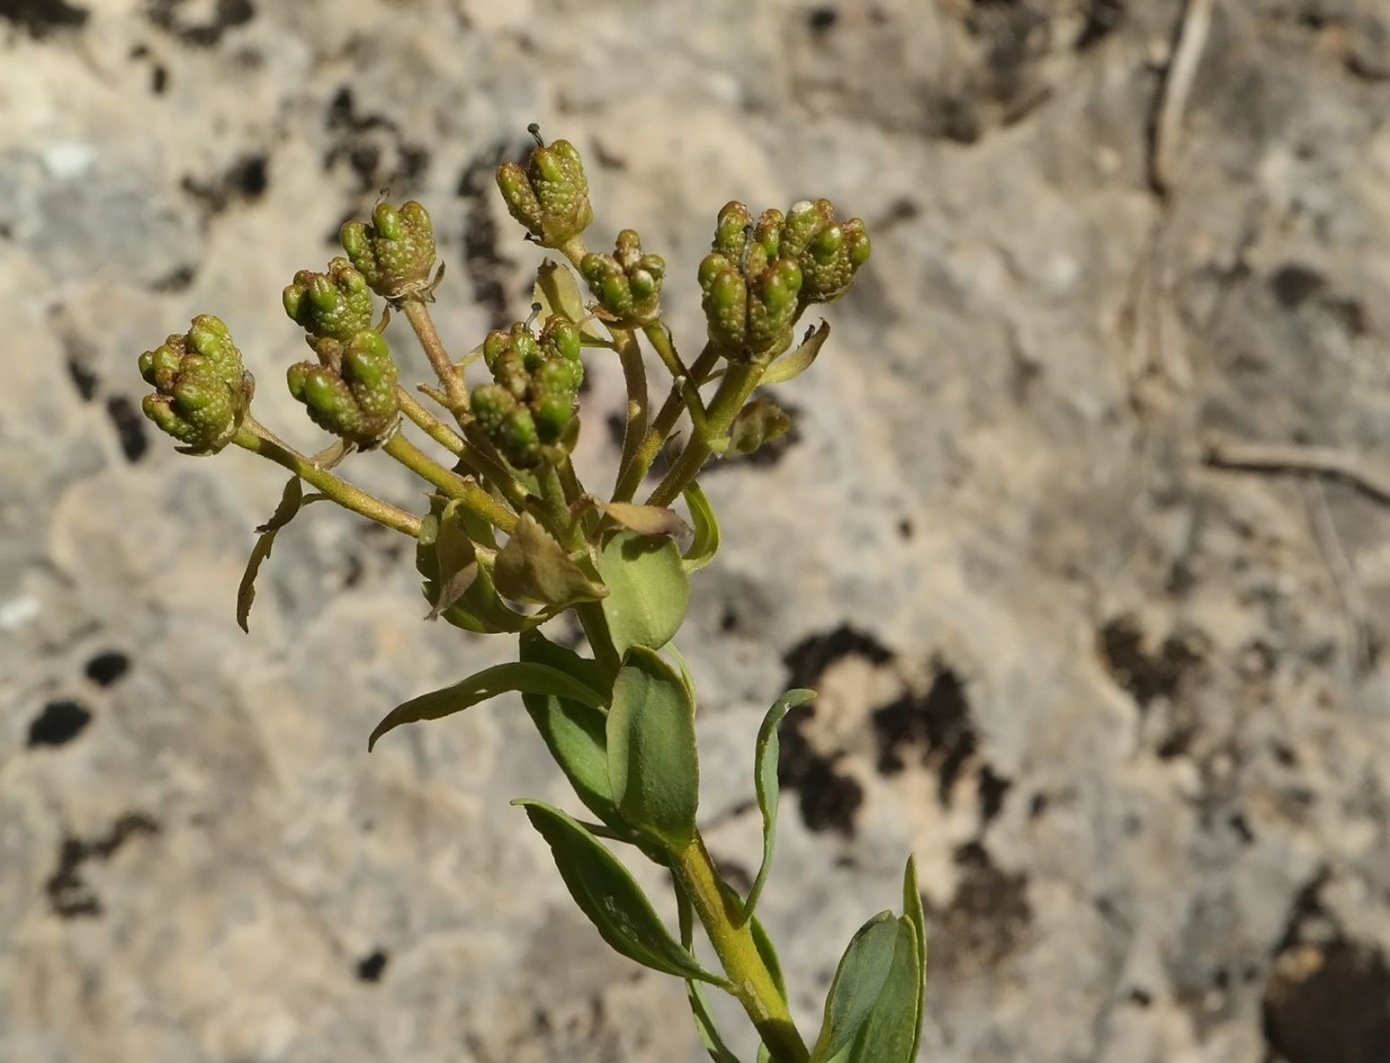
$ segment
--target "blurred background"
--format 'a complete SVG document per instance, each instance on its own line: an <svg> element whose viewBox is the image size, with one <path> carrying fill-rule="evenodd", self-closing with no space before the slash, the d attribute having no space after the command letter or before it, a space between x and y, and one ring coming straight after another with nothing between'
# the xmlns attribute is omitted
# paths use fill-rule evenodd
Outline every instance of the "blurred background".
<svg viewBox="0 0 1390 1063"><path fill-rule="evenodd" d="M381 191L431 207L448 271L435 318L456 353L526 312L538 252L499 206L492 170L528 150L527 122L576 143L589 164L599 247L628 225L668 261L667 318L687 351L703 334L694 271L726 199L762 208L822 194L869 225L875 253L848 298L826 310L834 333L815 370L780 390L797 429L773 450L707 474L728 545L699 577L683 644L701 690L702 814L713 853L735 876L757 870L750 746L763 710L788 686L816 686L822 698L786 724L779 860L761 912L782 947L797 1016L809 1034L841 948L867 915L897 903L903 857L916 851L932 938L924 1058L932 1061L1366 1063L1390 1059L1390 718L1382 616L1390 595L1390 518L1375 469L1390 471L1390 14L1383 0L715 0L697 5L629 0L3 0L0 9L0 1055L2 1063L201 1063L655 1061L701 1059L679 983L611 955L567 898L546 852L508 798L567 799L519 705L503 700L364 748L368 730L393 703L505 658L512 645L429 624L406 542L324 506L303 513L263 569L248 638L232 619L237 577L285 476L242 452L183 458L140 417L136 357L204 311L225 318L259 381L258 417L307 451L324 443L280 382L305 349L278 296L298 268L324 268L341 221L368 213ZM591 356L583 462L611 467L622 375ZM383 456L362 455L347 470L363 485L418 508L419 487ZM428 373L399 321L390 332L408 378ZM1255 449L1244 471L1213 466L1211 446Z"/></svg>

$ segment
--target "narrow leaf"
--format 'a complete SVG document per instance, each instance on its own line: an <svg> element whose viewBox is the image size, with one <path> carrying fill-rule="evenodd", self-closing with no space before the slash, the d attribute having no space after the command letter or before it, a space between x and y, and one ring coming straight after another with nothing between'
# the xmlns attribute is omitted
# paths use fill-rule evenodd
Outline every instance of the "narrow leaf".
<svg viewBox="0 0 1390 1063"><path fill-rule="evenodd" d="M603 586L589 577L530 513L523 513L513 534L497 556L492 577L498 590L502 595L517 601L563 608L578 602L596 600L605 594Z"/></svg>
<svg viewBox="0 0 1390 1063"><path fill-rule="evenodd" d="M691 527L677 514L669 508L614 501L602 504L602 508L606 515L625 528L646 536L668 536L676 538L683 538L691 533Z"/></svg>
<svg viewBox="0 0 1390 1063"><path fill-rule="evenodd" d="M237 599L237 622L243 631L249 633L249 613L255 597L254 583L263 562L270 557L276 535L298 512L303 502L303 494L301 480L297 476L290 479L283 490L281 499L269 520L257 529L260 534L252 550L238 588Z"/></svg>
<svg viewBox="0 0 1390 1063"><path fill-rule="evenodd" d="M870 1012L853 1039L852 1046L845 1057L846 1063L915 1063L916 1044L919 1034L921 998L918 988L919 947L915 927L906 916L895 920L896 931L892 957Z"/></svg>
<svg viewBox="0 0 1390 1063"><path fill-rule="evenodd" d="M729 450L738 454L750 454L787 433L792 427L791 417L773 402L765 398L757 398L747 404L736 416L730 429Z"/></svg>
<svg viewBox="0 0 1390 1063"><path fill-rule="evenodd" d="M925 919L921 893L918 881L914 856L910 856L906 865L903 884L904 904L904 916L913 926L917 951L915 958L916 976L916 1014L912 1044L906 1059L915 1060L921 1040L925 992L926 968L928 954Z"/></svg>
<svg viewBox="0 0 1390 1063"><path fill-rule="evenodd" d="M458 515L457 503L450 502L440 519L435 536L435 553L438 577L436 581L435 598L426 619L433 621L453 606L471 588L478 576L479 566L473 541Z"/></svg>
<svg viewBox="0 0 1390 1063"><path fill-rule="evenodd" d="M526 800L514 802L524 807L532 824L546 840L570 895L609 945L619 953L643 965L676 976L725 985L723 980L705 971L685 948L672 938L639 885L613 853L567 814L540 802Z"/></svg>
<svg viewBox="0 0 1390 1063"><path fill-rule="evenodd" d="M612 796L608 773L605 711L559 695L524 693L523 703L554 758L583 803L610 827L622 823ZM601 670L596 663L551 642L537 631L521 635L521 659L555 668L584 683L592 689L600 690L606 685Z"/></svg>
<svg viewBox="0 0 1390 1063"><path fill-rule="evenodd" d="M830 331L829 324L823 321L817 329L809 330L801 345L774 361L765 372L761 381L763 385L773 385L790 381L810 368L828 338Z"/></svg>
<svg viewBox="0 0 1390 1063"><path fill-rule="evenodd" d="M623 530L616 534L603 546L598 559L599 574L609 592L602 604L612 643L620 657L633 645L658 649L672 639L683 621L690 598L689 582L678 547L668 538L654 538Z"/></svg>
<svg viewBox="0 0 1390 1063"><path fill-rule="evenodd" d="M778 768L780 749L778 727L788 712L812 700L816 695L815 691L807 689L792 689L777 700L767 713L760 727L755 746L755 785L757 800L763 819L763 852L761 864L745 905L745 916L752 914L770 873L775 846L778 809Z"/></svg>
<svg viewBox="0 0 1390 1063"><path fill-rule="evenodd" d="M431 692L409 700L397 706L380 722L369 737L369 752L383 735L403 724L438 719L466 709L500 694L512 691L537 694L553 694L598 708L603 704L601 695L578 680L557 669L530 662L510 662L485 669L452 686Z"/></svg>
<svg viewBox="0 0 1390 1063"><path fill-rule="evenodd" d="M693 538L689 549L684 556L684 566L687 572L697 571L710 563L719 549L721 537L720 530L713 508L699 484L693 481L683 490L693 524Z"/></svg>
<svg viewBox="0 0 1390 1063"><path fill-rule="evenodd" d="M811 1063L828 1063L852 1044L872 1012L892 968L901 922L886 910L873 917L856 932L840 961L826 1003L822 1029L811 1057Z"/></svg>
<svg viewBox="0 0 1390 1063"><path fill-rule="evenodd" d="M612 701L607 720L608 772L613 797L625 822L673 847L687 846L695 835L699 777L694 720L694 705L682 679L652 650L639 646L631 648L614 682Z"/></svg>

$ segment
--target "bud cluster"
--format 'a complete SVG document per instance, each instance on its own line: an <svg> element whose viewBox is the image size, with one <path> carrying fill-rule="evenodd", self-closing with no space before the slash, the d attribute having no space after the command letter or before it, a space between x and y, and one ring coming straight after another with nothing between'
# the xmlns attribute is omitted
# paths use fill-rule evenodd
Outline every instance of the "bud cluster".
<svg viewBox="0 0 1390 1063"><path fill-rule="evenodd" d="M365 449L380 445L394 432L399 419L399 402L397 394L397 368L384 338L377 332L363 329L344 342L332 337L320 338L315 345L321 363L303 362L292 365L286 373L289 390L295 399L305 404L312 420L331 434Z"/></svg>
<svg viewBox="0 0 1390 1063"><path fill-rule="evenodd" d="M142 400L143 412L162 430L184 444L189 453L208 454L219 452L235 435L246 416L254 386L252 376L244 370L242 357L223 322L210 314L195 317L186 335L170 335L162 346L139 356L139 369L143 379L157 390Z"/></svg>
<svg viewBox="0 0 1390 1063"><path fill-rule="evenodd" d="M365 279L368 286L383 298L398 300L427 293L431 286L436 253L436 247L431 216L421 204L411 200L398 209L383 201L374 208L372 223L348 222L340 230L340 241L353 265Z"/></svg>
<svg viewBox="0 0 1390 1063"><path fill-rule="evenodd" d="M515 323L509 331L491 331L483 346L483 356L495 382L474 389L471 407L480 427L508 461L518 468L529 468L561 457L572 448L578 425L576 413L578 392L584 376L579 330L571 321L552 315L537 339L524 323Z"/></svg>
<svg viewBox="0 0 1390 1063"><path fill-rule="evenodd" d="M567 140L558 140L547 146L541 141L537 127L533 125L531 131L538 143L524 168L514 163L507 163L499 167L496 179L509 212L543 246L557 248L584 232L594 215L588 196L588 185L582 161L576 148Z"/></svg>
<svg viewBox="0 0 1390 1063"><path fill-rule="evenodd" d="M343 341L372 327L373 309L372 297L366 277L346 259L340 256L331 260L326 274L303 270L296 273L292 283L284 289L282 299L284 308L289 317L302 327L314 338L328 338Z"/></svg>
<svg viewBox="0 0 1390 1063"><path fill-rule="evenodd" d="M639 327L652 323L660 315L659 299L666 266L661 256L643 253L639 235L633 229L625 229L618 234L613 255L589 253L580 262L580 271L600 305L618 322L627 327Z"/></svg>

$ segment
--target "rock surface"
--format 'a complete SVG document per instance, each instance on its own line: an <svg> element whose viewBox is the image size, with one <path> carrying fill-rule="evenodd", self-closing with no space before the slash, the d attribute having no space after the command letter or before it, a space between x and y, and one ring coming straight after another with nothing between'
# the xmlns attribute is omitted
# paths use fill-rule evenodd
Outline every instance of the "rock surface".
<svg viewBox="0 0 1390 1063"><path fill-rule="evenodd" d="M822 698L787 724L779 866L764 904L808 1033L841 947L864 917L894 903L904 853L916 850L932 934L925 1060L1057 1063L1369 1063L1390 1058L1390 691L1383 649L1390 592L1390 521L1384 503L1335 478L1214 469L1202 460L1210 439L1326 447L1374 468L1390 468L1390 19L1378 0L1218 0L1174 140L1153 141L1185 7L1176 0L859 0L682 5L562 1L23 0L0 4L0 285L6 382L0 397L0 1059L6 1063L700 1059L679 986L601 949L508 798L564 796L523 716L507 702L390 736L369 759L364 736L394 701L503 658L508 647L428 624L403 543L318 506L282 536L264 572L249 639L234 628L231 602L253 527L272 510L284 479L243 454L181 459L140 417L135 357L202 311L225 317L261 383L257 414L307 449L316 435L277 381L303 350L277 299L295 269L322 267L340 222L367 213L381 189L432 206L449 269L437 320L459 350L524 311L537 255L499 208L491 170L524 150L529 120L576 143L590 161L600 244L629 225L672 266L667 300L677 337L699 334L693 274L716 210L730 197L765 206L823 194L867 220L876 248L815 371L782 390L799 421L790 446L707 476L730 545L700 579L685 648L702 691L706 818L712 850L731 867L757 868L748 753L761 711L788 685L814 685ZM621 402L617 367L592 359L584 463L598 469L616 454L602 424ZM371 455L351 465L363 484L409 503L418 488Z"/></svg>

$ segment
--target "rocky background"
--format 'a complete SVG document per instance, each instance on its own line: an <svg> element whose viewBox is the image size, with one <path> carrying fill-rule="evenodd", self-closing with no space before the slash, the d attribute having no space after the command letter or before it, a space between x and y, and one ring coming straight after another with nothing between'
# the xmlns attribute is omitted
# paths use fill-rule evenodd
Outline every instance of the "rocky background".
<svg viewBox="0 0 1390 1063"><path fill-rule="evenodd" d="M1383 650L1390 588L1387 500L1334 477L1213 468L1203 457L1211 440L1330 448L1340 460L1390 469L1390 10L1382 0L715 0L697 5L629 0L0 0L0 1062L197 1063L647 1061L700 1059L679 985L608 954L507 799L564 794L524 716L506 701L391 736L368 758L364 736L394 702L504 657L511 646L428 624L404 541L317 506L280 537L246 637L233 624L234 589L256 525L273 509L284 475L242 453L184 459L140 417L136 356L204 310L225 317L261 383L258 416L308 450L320 439L278 382L304 350L277 297L296 268L322 268L342 220L367 213L382 189L433 208L449 270L437 318L456 351L525 311L536 254L499 207L491 171L527 149L526 123L574 140L589 161L601 244L627 225L672 265L667 306L687 347L701 332L693 272L725 199L766 207L821 194L868 221L876 247L814 372L781 390L798 423L786 446L707 476L729 545L701 577L684 647L701 687L707 836L729 868L757 868L750 743L763 709L788 685L813 685L822 698L787 724L780 861L763 909L794 981L794 1009L810 1033L837 956L856 925L895 901L904 854L916 850L932 934L925 1060L1363 1063L1390 1059L1390 679ZM592 358L584 463L597 471L617 455L607 422L621 407L617 366ZM406 503L418 489L385 458L362 456L350 474ZM1179 85L1178 41L1197 62L1188 92Z"/></svg>

